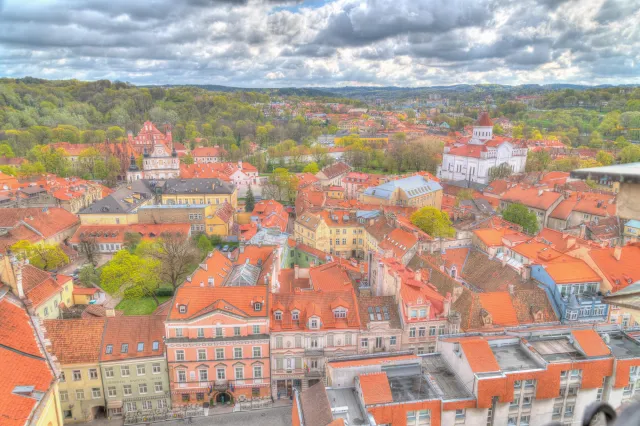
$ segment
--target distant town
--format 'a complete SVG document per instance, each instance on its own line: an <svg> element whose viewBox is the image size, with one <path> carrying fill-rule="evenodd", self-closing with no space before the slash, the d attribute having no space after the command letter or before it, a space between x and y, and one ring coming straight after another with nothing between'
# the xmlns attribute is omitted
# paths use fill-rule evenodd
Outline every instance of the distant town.
<svg viewBox="0 0 640 426"><path fill-rule="evenodd" d="M481 86L472 91L439 89L417 94L379 97L380 92L349 94L248 91L218 92L199 87L138 87L122 82L51 81L28 79L0 79L0 385L0 424L52 426L89 423L102 425L201 424L256 422L302 426L353 425L510 425L580 424L587 405L604 401L619 411L638 401L640 392L640 88L626 87L492 90Z"/></svg>

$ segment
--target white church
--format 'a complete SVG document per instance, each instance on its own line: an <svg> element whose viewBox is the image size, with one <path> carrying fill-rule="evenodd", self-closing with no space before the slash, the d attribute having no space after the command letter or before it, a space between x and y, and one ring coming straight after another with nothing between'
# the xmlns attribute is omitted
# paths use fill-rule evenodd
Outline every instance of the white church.
<svg viewBox="0 0 640 426"><path fill-rule="evenodd" d="M443 155L443 161L439 173L439 177L444 180L464 180L484 184L489 184L489 169L506 163L511 168L513 173L520 173L525 171L528 147L511 138L493 137L493 124L487 113L483 112L474 126L472 137L459 139L451 146L446 146Z"/></svg>
<svg viewBox="0 0 640 426"><path fill-rule="evenodd" d="M166 134L162 134L151 122L146 122L139 134L136 140L141 139L144 135L146 143L143 149L142 171L136 164L132 154L131 163L127 173L127 181L130 182L141 179L153 179L158 180L176 178L180 177L180 160L173 144L171 130L167 130ZM152 146L149 153L147 146ZM135 146L135 141L130 137Z"/></svg>

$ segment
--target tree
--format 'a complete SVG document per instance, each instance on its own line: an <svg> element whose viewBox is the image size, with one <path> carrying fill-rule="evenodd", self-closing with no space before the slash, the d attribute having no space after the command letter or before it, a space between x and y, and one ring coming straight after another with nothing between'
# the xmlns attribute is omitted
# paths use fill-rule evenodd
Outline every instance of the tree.
<svg viewBox="0 0 640 426"><path fill-rule="evenodd" d="M595 131L591 134L589 142L589 146L593 148L601 148L603 144L603 139L600 133L596 131Z"/></svg>
<svg viewBox="0 0 640 426"><path fill-rule="evenodd" d="M27 240L21 240L14 244L11 248L13 251L23 258L29 260L29 263L40 269L49 270L53 270L69 263L69 258L58 245L42 243L43 244L34 244Z"/></svg>
<svg viewBox="0 0 640 426"><path fill-rule="evenodd" d="M91 264L89 264L82 267L79 272L79 278L80 282L81 282L87 286L94 284L98 285L100 282L100 274L98 270Z"/></svg>
<svg viewBox="0 0 640 426"><path fill-rule="evenodd" d="M551 157L548 152L543 150L537 151L529 151L527 156L526 167L526 172L539 171L545 171L548 167L551 162Z"/></svg>
<svg viewBox="0 0 640 426"><path fill-rule="evenodd" d="M6 143L2 143L1 145L0 143L0 156L8 158L14 158L15 156L14 152L10 145Z"/></svg>
<svg viewBox="0 0 640 426"><path fill-rule="evenodd" d="M182 164L189 165L194 164L194 159L192 155L190 154L188 154L186 155L180 159L180 161Z"/></svg>
<svg viewBox="0 0 640 426"><path fill-rule="evenodd" d="M503 163L493 167L489 169L489 180L490 182L497 179L503 179L509 177L513 171L508 163Z"/></svg>
<svg viewBox="0 0 640 426"><path fill-rule="evenodd" d="M93 265L97 265L97 257L99 253L99 247L95 236L87 235L89 233L85 233L80 237L79 252L84 253L88 261Z"/></svg>
<svg viewBox="0 0 640 426"><path fill-rule="evenodd" d="M536 214L530 211L527 207L522 204L517 203L513 203L503 210L502 213L503 219L522 226L524 230L530 234L535 234L538 230L538 223Z"/></svg>
<svg viewBox="0 0 640 426"><path fill-rule="evenodd" d="M505 132L503 128L500 124L496 123L493 127L493 134L498 135L503 135Z"/></svg>
<svg viewBox="0 0 640 426"><path fill-rule="evenodd" d="M624 164L628 163L639 162L640 160L640 146L636 145L629 145L622 149L619 154L620 163Z"/></svg>
<svg viewBox="0 0 640 426"><path fill-rule="evenodd" d="M135 299L143 297L150 297L159 305L155 292L159 286L160 280L160 272L161 266L158 260L153 258L138 256L125 250L120 250L114 255L113 259L104 266L100 275L100 279L101 287L109 294L121 296L127 299Z"/></svg>
<svg viewBox="0 0 640 426"><path fill-rule="evenodd" d="M433 207L424 207L413 213L411 217L411 222L432 237L437 237L446 238L455 236L455 230L452 226L451 221L447 213L441 211Z"/></svg>
<svg viewBox="0 0 640 426"><path fill-rule="evenodd" d="M456 205L459 205L460 201L471 200L473 199L473 190L471 189L465 188L457 192L456 197Z"/></svg>
<svg viewBox="0 0 640 426"><path fill-rule="evenodd" d="M137 247L140 243L142 239L141 235L139 233L131 232L126 232L124 236L124 247L132 253L136 250Z"/></svg>
<svg viewBox="0 0 640 426"><path fill-rule="evenodd" d="M608 152L604 151L599 151L596 156L596 161L601 164L601 165L606 166L613 164L614 158L612 154Z"/></svg>
<svg viewBox="0 0 640 426"><path fill-rule="evenodd" d="M315 162L310 162L303 168L302 172L307 173L315 174L319 172L319 167L317 163Z"/></svg>
<svg viewBox="0 0 640 426"><path fill-rule="evenodd" d="M197 244L198 248L204 257L206 255L213 250L213 246L209 238L205 234L201 234L198 239Z"/></svg>
<svg viewBox="0 0 640 426"><path fill-rule="evenodd" d="M255 206L255 199L251 186L249 186L246 194L245 201L245 212L252 212Z"/></svg>
<svg viewBox="0 0 640 426"><path fill-rule="evenodd" d="M158 261L160 265L160 277L166 282L170 283L175 290L183 281L190 271L192 264L198 262L199 258L192 239L186 235L181 233L161 233L159 238L152 242L144 241L137 246L136 250L136 254L146 258L150 258Z"/></svg>

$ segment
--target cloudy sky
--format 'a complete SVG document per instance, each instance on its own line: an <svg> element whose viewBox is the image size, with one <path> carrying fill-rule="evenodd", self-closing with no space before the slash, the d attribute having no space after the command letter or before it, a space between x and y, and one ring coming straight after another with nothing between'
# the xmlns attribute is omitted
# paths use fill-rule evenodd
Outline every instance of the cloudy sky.
<svg viewBox="0 0 640 426"><path fill-rule="evenodd" d="M27 76L55 79L115 79L141 84L205 83L251 87L373 85L419 86L465 83L490 83L511 84L563 82L589 84L614 83L640 83L640 0L313 0L301 2L282 0L0 0L0 76L16 77Z"/></svg>

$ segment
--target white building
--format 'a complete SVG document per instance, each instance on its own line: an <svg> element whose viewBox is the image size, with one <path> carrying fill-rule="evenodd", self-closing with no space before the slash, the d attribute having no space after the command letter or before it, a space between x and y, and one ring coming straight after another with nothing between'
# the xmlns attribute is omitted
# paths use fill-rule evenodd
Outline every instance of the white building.
<svg viewBox="0 0 640 426"><path fill-rule="evenodd" d="M473 136L469 139L459 139L451 146L444 147L443 162L440 169L440 177L445 180L465 180L485 184L489 184L489 169L505 164L510 167L513 173L520 173L525 171L527 152L527 147L515 139L492 136L493 124L487 113L482 113L473 130Z"/></svg>
<svg viewBox="0 0 640 426"><path fill-rule="evenodd" d="M169 151L166 145L159 143L154 145L150 154L145 150L143 156L142 170L137 166L132 156L131 164L127 173L127 181L130 182L141 179L167 179L178 178L180 174L180 161L175 150Z"/></svg>

